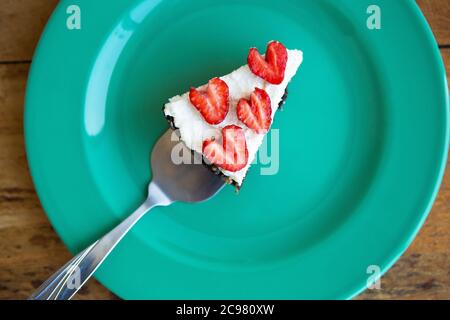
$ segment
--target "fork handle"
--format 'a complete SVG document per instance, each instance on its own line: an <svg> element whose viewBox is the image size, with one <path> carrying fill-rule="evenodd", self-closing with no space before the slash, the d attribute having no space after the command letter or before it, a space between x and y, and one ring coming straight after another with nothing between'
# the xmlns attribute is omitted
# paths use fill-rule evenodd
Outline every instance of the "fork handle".
<svg viewBox="0 0 450 320"><path fill-rule="evenodd" d="M29 300L69 300L81 288L97 269L110 253L133 226L151 209L156 206L165 206L173 203L161 191L157 185L152 182L149 187L149 196L143 204L125 220L103 237L92 244L73 258L56 272L39 287L29 298Z"/></svg>

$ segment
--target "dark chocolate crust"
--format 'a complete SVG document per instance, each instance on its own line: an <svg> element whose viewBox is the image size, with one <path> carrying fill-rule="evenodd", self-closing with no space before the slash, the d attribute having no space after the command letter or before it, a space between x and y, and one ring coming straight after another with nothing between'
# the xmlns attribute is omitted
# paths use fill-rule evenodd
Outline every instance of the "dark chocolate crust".
<svg viewBox="0 0 450 320"><path fill-rule="evenodd" d="M285 103L288 96L288 87L286 87L284 94L282 97L278 107L278 109L282 110L282 108Z"/></svg>
<svg viewBox="0 0 450 320"><path fill-rule="evenodd" d="M222 173L218 167L212 164L207 164L209 163L205 162L203 155L202 157L202 161L203 165L207 167L210 171L219 176L228 184L235 186L236 190L239 191L241 186L238 185L238 183L229 177ZM163 105L163 112L166 119L171 129L176 130L180 129L176 127L174 122L174 118L170 115L166 115L164 112L165 107ZM278 109L282 110L282 108L285 103L288 96L288 88L286 88L285 92L278 106ZM192 153L195 153L195 150L191 150Z"/></svg>

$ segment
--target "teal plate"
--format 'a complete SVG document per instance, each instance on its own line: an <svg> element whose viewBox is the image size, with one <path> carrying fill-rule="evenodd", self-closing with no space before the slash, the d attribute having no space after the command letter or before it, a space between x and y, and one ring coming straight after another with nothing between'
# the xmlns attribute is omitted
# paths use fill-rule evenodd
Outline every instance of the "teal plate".
<svg viewBox="0 0 450 320"><path fill-rule="evenodd" d="M27 152L34 182L43 206L59 235L74 254L118 223L136 208L145 197L146 184L151 177L148 157L154 143L168 127L160 109L169 98L245 64L249 47L256 46L263 51L268 40L278 39L288 47L304 50L304 63L290 86L290 94L283 111L277 114L274 125L280 132L279 166L277 175L260 175L264 164L253 166L239 196L230 187L208 202L192 205L179 203L166 208L157 208L144 218L119 245L95 275L99 280L120 297L130 299L340 299L352 297L365 289L367 280L378 267L384 273L406 249L424 221L433 203L443 174L448 144L448 96L445 72L434 37L414 1L368 0L282 0L210 1L154 0L76 1L61 1L49 21L34 58L27 91L25 122ZM81 9L81 30L69 30L66 26L67 8L74 3ZM374 3L381 8L381 30L367 29L367 8Z"/></svg>

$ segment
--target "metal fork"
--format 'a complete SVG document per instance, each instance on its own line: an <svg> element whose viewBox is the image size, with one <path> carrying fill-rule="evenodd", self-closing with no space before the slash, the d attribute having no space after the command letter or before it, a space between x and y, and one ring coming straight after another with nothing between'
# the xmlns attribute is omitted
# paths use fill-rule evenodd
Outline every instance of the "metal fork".
<svg viewBox="0 0 450 320"><path fill-rule="evenodd" d="M103 237L95 242L77 255L48 279L30 296L29 300L69 300L84 285L119 242L127 233L148 211L157 206L167 206L177 201L194 203L204 201L214 196L224 185L224 181L201 164L196 164L201 155L193 154L191 158L191 163L175 164L171 158L173 147L180 142L176 132L169 129L157 142L151 154L151 166L153 178L148 187L148 197L141 206L119 225ZM186 148L185 152L191 152Z"/></svg>

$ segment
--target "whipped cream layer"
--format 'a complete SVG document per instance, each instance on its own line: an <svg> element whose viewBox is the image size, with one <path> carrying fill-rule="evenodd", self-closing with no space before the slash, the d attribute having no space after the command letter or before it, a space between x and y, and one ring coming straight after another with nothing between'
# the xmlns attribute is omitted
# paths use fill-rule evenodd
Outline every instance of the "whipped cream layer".
<svg viewBox="0 0 450 320"><path fill-rule="evenodd" d="M288 59L285 73L285 77L282 83L278 85L274 85L269 83L252 73L247 64L231 73L219 78L227 83L229 90L229 111L223 122L217 125L211 125L206 122L196 108L191 104L188 92L182 95L171 98L165 106L164 110L165 116L170 116L174 118L174 125L179 129L180 133L181 139L188 148L202 154L202 149L203 141L214 136L221 142L221 129L228 125L234 124L240 126L244 131L247 143L249 157L247 165L242 169L236 172L231 172L218 168L222 173L233 180L240 186L243 181L250 166L254 160L257 152L264 139L265 134L258 134L249 128L237 118L236 109L238 101L242 98L248 99L256 87L263 89L267 92L271 99L272 115L272 122L288 85L291 80L295 75L303 60L303 53L299 50L288 50ZM200 89L207 88L204 84Z"/></svg>

